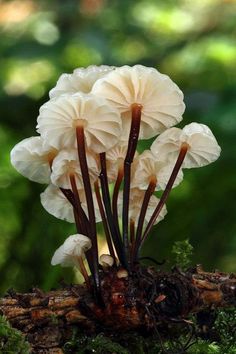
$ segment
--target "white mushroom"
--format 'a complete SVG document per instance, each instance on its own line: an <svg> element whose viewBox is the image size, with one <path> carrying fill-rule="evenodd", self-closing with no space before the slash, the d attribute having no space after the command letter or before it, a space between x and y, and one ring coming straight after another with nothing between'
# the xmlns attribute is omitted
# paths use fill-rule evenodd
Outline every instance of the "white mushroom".
<svg viewBox="0 0 236 354"><path fill-rule="evenodd" d="M82 234L76 234L68 237L65 241L55 252L52 258L51 263L52 265L56 265L60 264L63 267L67 267L74 266L80 270L84 278L88 288L90 288L90 284L88 274L86 269L84 265L83 259L85 256L85 254L92 246L91 240L86 236Z"/></svg>
<svg viewBox="0 0 236 354"><path fill-rule="evenodd" d="M145 192L145 190L141 190L137 188L134 188L130 190L129 218L131 221L132 219L135 224L135 226L137 226L141 208L142 206L143 201ZM145 217L144 224L146 225L149 221L155 209L159 202L159 200L156 196L152 195L150 199L147 211ZM166 206L164 205L161 212L158 217L155 221L155 225L156 224L162 220L163 220L167 212ZM123 194L122 191L119 193L118 202L118 210L120 215L122 215Z"/></svg>
<svg viewBox="0 0 236 354"><path fill-rule="evenodd" d="M53 148L45 143L39 135L34 137L26 138L13 147L11 154L11 162L17 171L32 181L40 183L50 183L51 165L53 160L58 152L55 148Z"/></svg>
<svg viewBox="0 0 236 354"><path fill-rule="evenodd" d="M57 187L52 184L50 184L46 189L40 196L42 205L47 212L57 218L71 223L75 223L73 208L72 204L68 200L61 190ZM87 216L88 216L87 204L85 194L83 189L79 189L78 192L80 199L82 208ZM93 193L93 199L95 212L96 222L101 222L101 217L99 209L96 198L95 193Z"/></svg>
<svg viewBox="0 0 236 354"><path fill-rule="evenodd" d="M91 240L86 236L82 234L76 234L68 237L64 242L55 252L52 258L51 263L52 265L56 265L60 264L63 267L69 267L74 266L78 267L78 257L85 257L85 252L89 250L92 246Z"/></svg>
<svg viewBox="0 0 236 354"><path fill-rule="evenodd" d="M156 156L154 156L150 150L145 150L136 160L136 164L134 165L134 169L132 183L132 188L147 189L149 184L151 180L156 179L156 190L164 190L168 181L170 176L173 169L173 164L168 163L164 161L157 160ZM174 183L173 188L180 184L183 179L183 174L182 170L180 170Z"/></svg>
<svg viewBox="0 0 236 354"><path fill-rule="evenodd" d="M166 131L156 138L151 147L152 153L159 159L165 160L169 161L173 163L177 158L184 143L188 148L187 153L183 163L182 168L192 168L201 167L209 164L215 161L219 157L221 150L213 134L210 129L206 125L197 123L192 123L185 126L182 130L178 128L171 128Z"/></svg>
<svg viewBox="0 0 236 354"><path fill-rule="evenodd" d="M185 106L183 102L183 94L176 84L166 75L162 74L153 68L136 65L132 67L126 65L112 71L105 77L96 81L91 92L98 96L106 98L108 102L120 111L122 120L123 128L122 138L126 139L130 129L132 105L137 104L142 105L142 111L140 131L139 135L141 139L148 139L160 133L164 130L176 124L181 121Z"/></svg>
<svg viewBox="0 0 236 354"><path fill-rule="evenodd" d="M80 165L78 157L78 153L76 149L62 149L59 153L53 162L52 167L51 182L55 185L62 188L69 189L71 188L70 175L74 175L77 185L78 190L83 188L83 183ZM91 153L87 152L86 156L89 170L89 174L92 185L96 181L99 175L99 171L96 159L95 159Z"/></svg>
<svg viewBox="0 0 236 354"><path fill-rule="evenodd" d="M104 269L106 269L113 266L114 264L114 260L112 256L108 254L102 254L99 258L99 262Z"/></svg>
<svg viewBox="0 0 236 354"><path fill-rule="evenodd" d="M51 184L46 188L46 189L40 196L42 205L47 212L59 219L64 220L68 222L73 223L75 222L74 217L73 208L71 204L59 188Z"/></svg>
<svg viewBox="0 0 236 354"><path fill-rule="evenodd" d="M93 151L97 153L101 153L106 151L117 143L118 140L121 133L121 120L118 112L106 102L106 100L88 94L88 95L80 93L81 94L67 95L63 95L47 102L40 109L38 120L37 130L46 141L50 141L51 145L58 149L67 148L73 148L77 147L76 130L78 126L83 126L86 146Z"/></svg>
<svg viewBox="0 0 236 354"><path fill-rule="evenodd" d="M111 66L103 65L100 66L92 65L85 68L78 68L74 70L72 74L62 74L59 78L56 85L49 93L50 98L58 97L63 94L72 94L80 92L86 93L90 93L95 82L106 75L116 67Z"/></svg>

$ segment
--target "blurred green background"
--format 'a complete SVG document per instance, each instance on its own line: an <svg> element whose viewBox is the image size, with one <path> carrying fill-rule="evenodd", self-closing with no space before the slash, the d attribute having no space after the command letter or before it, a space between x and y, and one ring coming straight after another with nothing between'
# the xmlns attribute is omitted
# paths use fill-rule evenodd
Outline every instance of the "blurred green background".
<svg viewBox="0 0 236 354"><path fill-rule="evenodd" d="M72 271L50 266L51 255L66 236L75 232L74 227L51 216L41 207L39 195L46 187L29 181L17 173L9 164L9 154L12 147L23 138L34 135L39 106L48 99L48 90L54 86L59 75L64 72L71 72L74 68L91 64L130 65L138 63L154 67L170 76L184 92L187 107L184 121L180 126L195 121L209 125L222 147L222 155L217 162L205 168L185 171L185 181L172 194L168 204L168 214L164 221L157 226L146 244L143 252L160 260L166 258L168 267L171 263L171 249L174 241L189 238L194 248L194 262L201 263L209 270L216 268L226 271L236 271L236 54L236 0L167 0L163 1L119 0L70 0L46 1L17 0L13 1L0 1L0 79L1 83L0 96L0 263L1 280L0 291L4 292L10 287L25 291L34 284L46 289L57 286L60 279L73 280Z"/></svg>

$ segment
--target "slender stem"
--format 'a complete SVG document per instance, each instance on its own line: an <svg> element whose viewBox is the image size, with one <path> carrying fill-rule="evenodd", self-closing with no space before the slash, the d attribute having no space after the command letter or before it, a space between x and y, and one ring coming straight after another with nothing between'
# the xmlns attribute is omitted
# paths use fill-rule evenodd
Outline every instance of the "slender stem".
<svg viewBox="0 0 236 354"><path fill-rule="evenodd" d="M92 246L93 262L93 266L94 270L93 275L96 286L96 290L99 296L100 290L100 281L99 277L98 258L98 247L97 243L96 224L94 205L93 201L92 188L91 188L89 172L86 155L84 128L82 124L76 127L76 134L77 140L78 154L83 181L86 199L90 226Z"/></svg>
<svg viewBox="0 0 236 354"><path fill-rule="evenodd" d="M130 236L131 252L131 257L133 253L134 252L135 242L135 221L132 219L130 219Z"/></svg>
<svg viewBox="0 0 236 354"><path fill-rule="evenodd" d="M79 202L78 206L77 206L73 192L69 189L66 189L60 188L61 191L67 199L71 204L73 207L73 208L77 210L77 213L80 213L80 217L82 221L83 220L82 224L84 223L85 227L84 225L83 228L82 233L86 235L89 234L88 230L89 222L87 217L82 207L81 208L81 203ZM76 189L77 191L77 188Z"/></svg>
<svg viewBox="0 0 236 354"><path fill-rule="evenodd" d="M124 179L123 202L122 220L123 230L123 239L126 262L129 266L129 242L128 235L129 213L129 203L130 189L131 171L131 167L137 146L140 128L141 118L142 106L138 104L132 104L132 116L130 133L129 137L127 154L124 163Z"/></svg>
<svg viewBox="0 0 236 354"><path fill-rule="evenodd" d="M119 222L117 205L118 197L121 183L122 183L124 173L123 170L123 165L122 168L119 168L117 177L113 192L112 203L112 209L114 222L116 225L116 227L119 231L119 235L120 233L119 226Z"/></svg>
<svg viewBox="0 0 236 354"><path fill-rule="evenodd" d="M86 216L81 206L81 203L78 191L74 174L71 174L69 177L73 193L74 197L75 204L74 211L77 215L75 219L75 221L77 226L77 219L79 224L79 227L85 235L89 235L88 231L89 231L87 226L85 223L84 216Z"/></svg>
<svg viewBox="0 0 236 354"><path fill-rule="evenodd" d="M72 175L70 175L70 180L73 193L74 205L73 209L74 213L76 226L78 233L81 233L80 228L82 232L82 234L89 236L90 234L89 223L86 215L81 205L81 203L76 183L75 177L72 173ZM86 258L88 262L91 273L93 274L93 268L94 270L92 252L93 251L89 250L86 253Z"/></svg>
<svg viewBox="0 0 236 354"><path fill-rule="evenodd" d="M180 150L179 154L172 172L165 189L156 208L153 213L145 230L144 234L142 238L141 245L143 244L143 243L146 239L155 221L159 215L168 197L173 185L176 178L181 167L188 150L189 146L185 143L183 143Z"/></svg>
<svg viewBox="0 0 236 354"><path fill-rule="evenodd" d="M125 266L126 266L123 252L123 247L121 239L119 232L116 227L114 221L111 206L111 202L108 184L108 182L106 164L106 157L105 153L101 153L100 155L101 171L99 178L100 177L103 201L106 213L106 215L112 238L116 252L120 262Z"/></svg>
<svg viewBox="0 0 236 354"><path fill-rule="evenodd" d="M82 275L83 275L86 285L88 289L88 290L92 288L91 287L89 277L82 258L80 255L78 258L79 267Z"/></svg>
<svg viewBox="0 0 236 354"><path fill-rule="evenodd" d="M69 189L60 188L60 189L63 194L72 205L74 208L75 206L75 202L73 192Z"/></svg>
<svg viewBox="0 0 236 354"><path fill-rule="evenodd" d="M136 234L136 238L134 252L132 256L132 263L136 261L140 245L142 237L142 234L144 222L146 214L150 199L152 195L155 190L157 182L157 180L155 176L153 176L150 181L149 184L148 188L145 193L144 197L139 216L138 224Z"/></svg>
<svg viewBox="0 0 236 354"><path fill-rule="evenodd" d="M112 243L110 232L103 204L100 192L98 181L97 180L94 184L94 187L97 200L101 216L103 224L105 234L109 250L110 254L113 258L115 261L115 255Z"/></svg>
<svg viewBox="0 0 236 354"><path fill-rule="evenodd" d="M81 222L76 208L73 208L74 219L75 221L77 232L80 234L84 234L82 228Z"/></svg>

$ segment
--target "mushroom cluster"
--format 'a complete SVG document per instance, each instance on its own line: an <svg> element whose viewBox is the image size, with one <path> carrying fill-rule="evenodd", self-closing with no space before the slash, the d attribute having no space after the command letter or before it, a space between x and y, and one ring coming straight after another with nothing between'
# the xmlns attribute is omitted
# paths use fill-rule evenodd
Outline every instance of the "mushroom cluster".
<svg viewBox="0 0 236 354"><path fill-rule="evenodd" d="M138 261L139 252L153 225L162 220L167 212L165 204L172 188L178 186L183 179L183 169L205 166L218 158L221 150L212 132L206 125L195 123L187 124L183 129L172 127L181 121L185 109L183 94L176 84L166 75L161 74L158 70L140 65L119 67L119 68L102 65L76 69L72 74L63 74L49 94L50 99L40 109L36 128L38 135L19 142L11 151L11 162L18 172L30 180L49 185L41 195L42 206L50 213L60 219L75 223L77 234L68 237L52 258L52 265L75 266L79 268L85 279L87 286L91 286L84 262L86 260L91 273L95 290L99 292L100 286L100 269L106 270L110 267L121 267L130 272ZM99 265L97 234L96 225L99 221L103 223L109 254L101 256ZM151 147L138 155L137 148L138 140L154 138ZM155 191L163 191L159 200L155 195Z"/></svg>

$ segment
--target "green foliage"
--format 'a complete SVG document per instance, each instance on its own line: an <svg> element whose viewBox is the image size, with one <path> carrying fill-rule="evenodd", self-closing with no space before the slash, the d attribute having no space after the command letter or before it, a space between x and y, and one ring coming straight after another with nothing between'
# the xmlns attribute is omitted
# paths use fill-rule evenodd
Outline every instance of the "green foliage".
<svg viewBox="0 0 236 354"><path fill-rule="evenodd" d="M129 354L129 351L128 351L124 348L122 346L101 334L98 335L90 338L85 336L81 336L77 338L76 336L69 342L65 344L63 349L66 354L72 353L77 354L86 354L90 353L105 354L103 353L110 354Z"/></svg>
<svg viewBox="0 0 236 354"><path fill-rule="evenodd" d="M0 353L3 354L26 354L30 353L30 347L28 343L26 342L24 337L21 332L11 327L10 325L4 316L0 316Z"/></svg>
<svg viewBox="0 0 236 354"><path fill-rule="evenodd" d="M191 265L192 261L193 250L193 246L190 244L188 239L181 241L176 241L173 246L172 249L172 253L174 257L174 263L178 266L185 270Z"/></svg>
<svg viewBox="0 0 236 354"><path fill-rule="evenodd" d="M214 328L220 335L221 341L222 346L230 352L228 353L236 353L236 309L232 307L232 309L223 310L219 310L217 313L217 318L215 323Z"/></svg>

